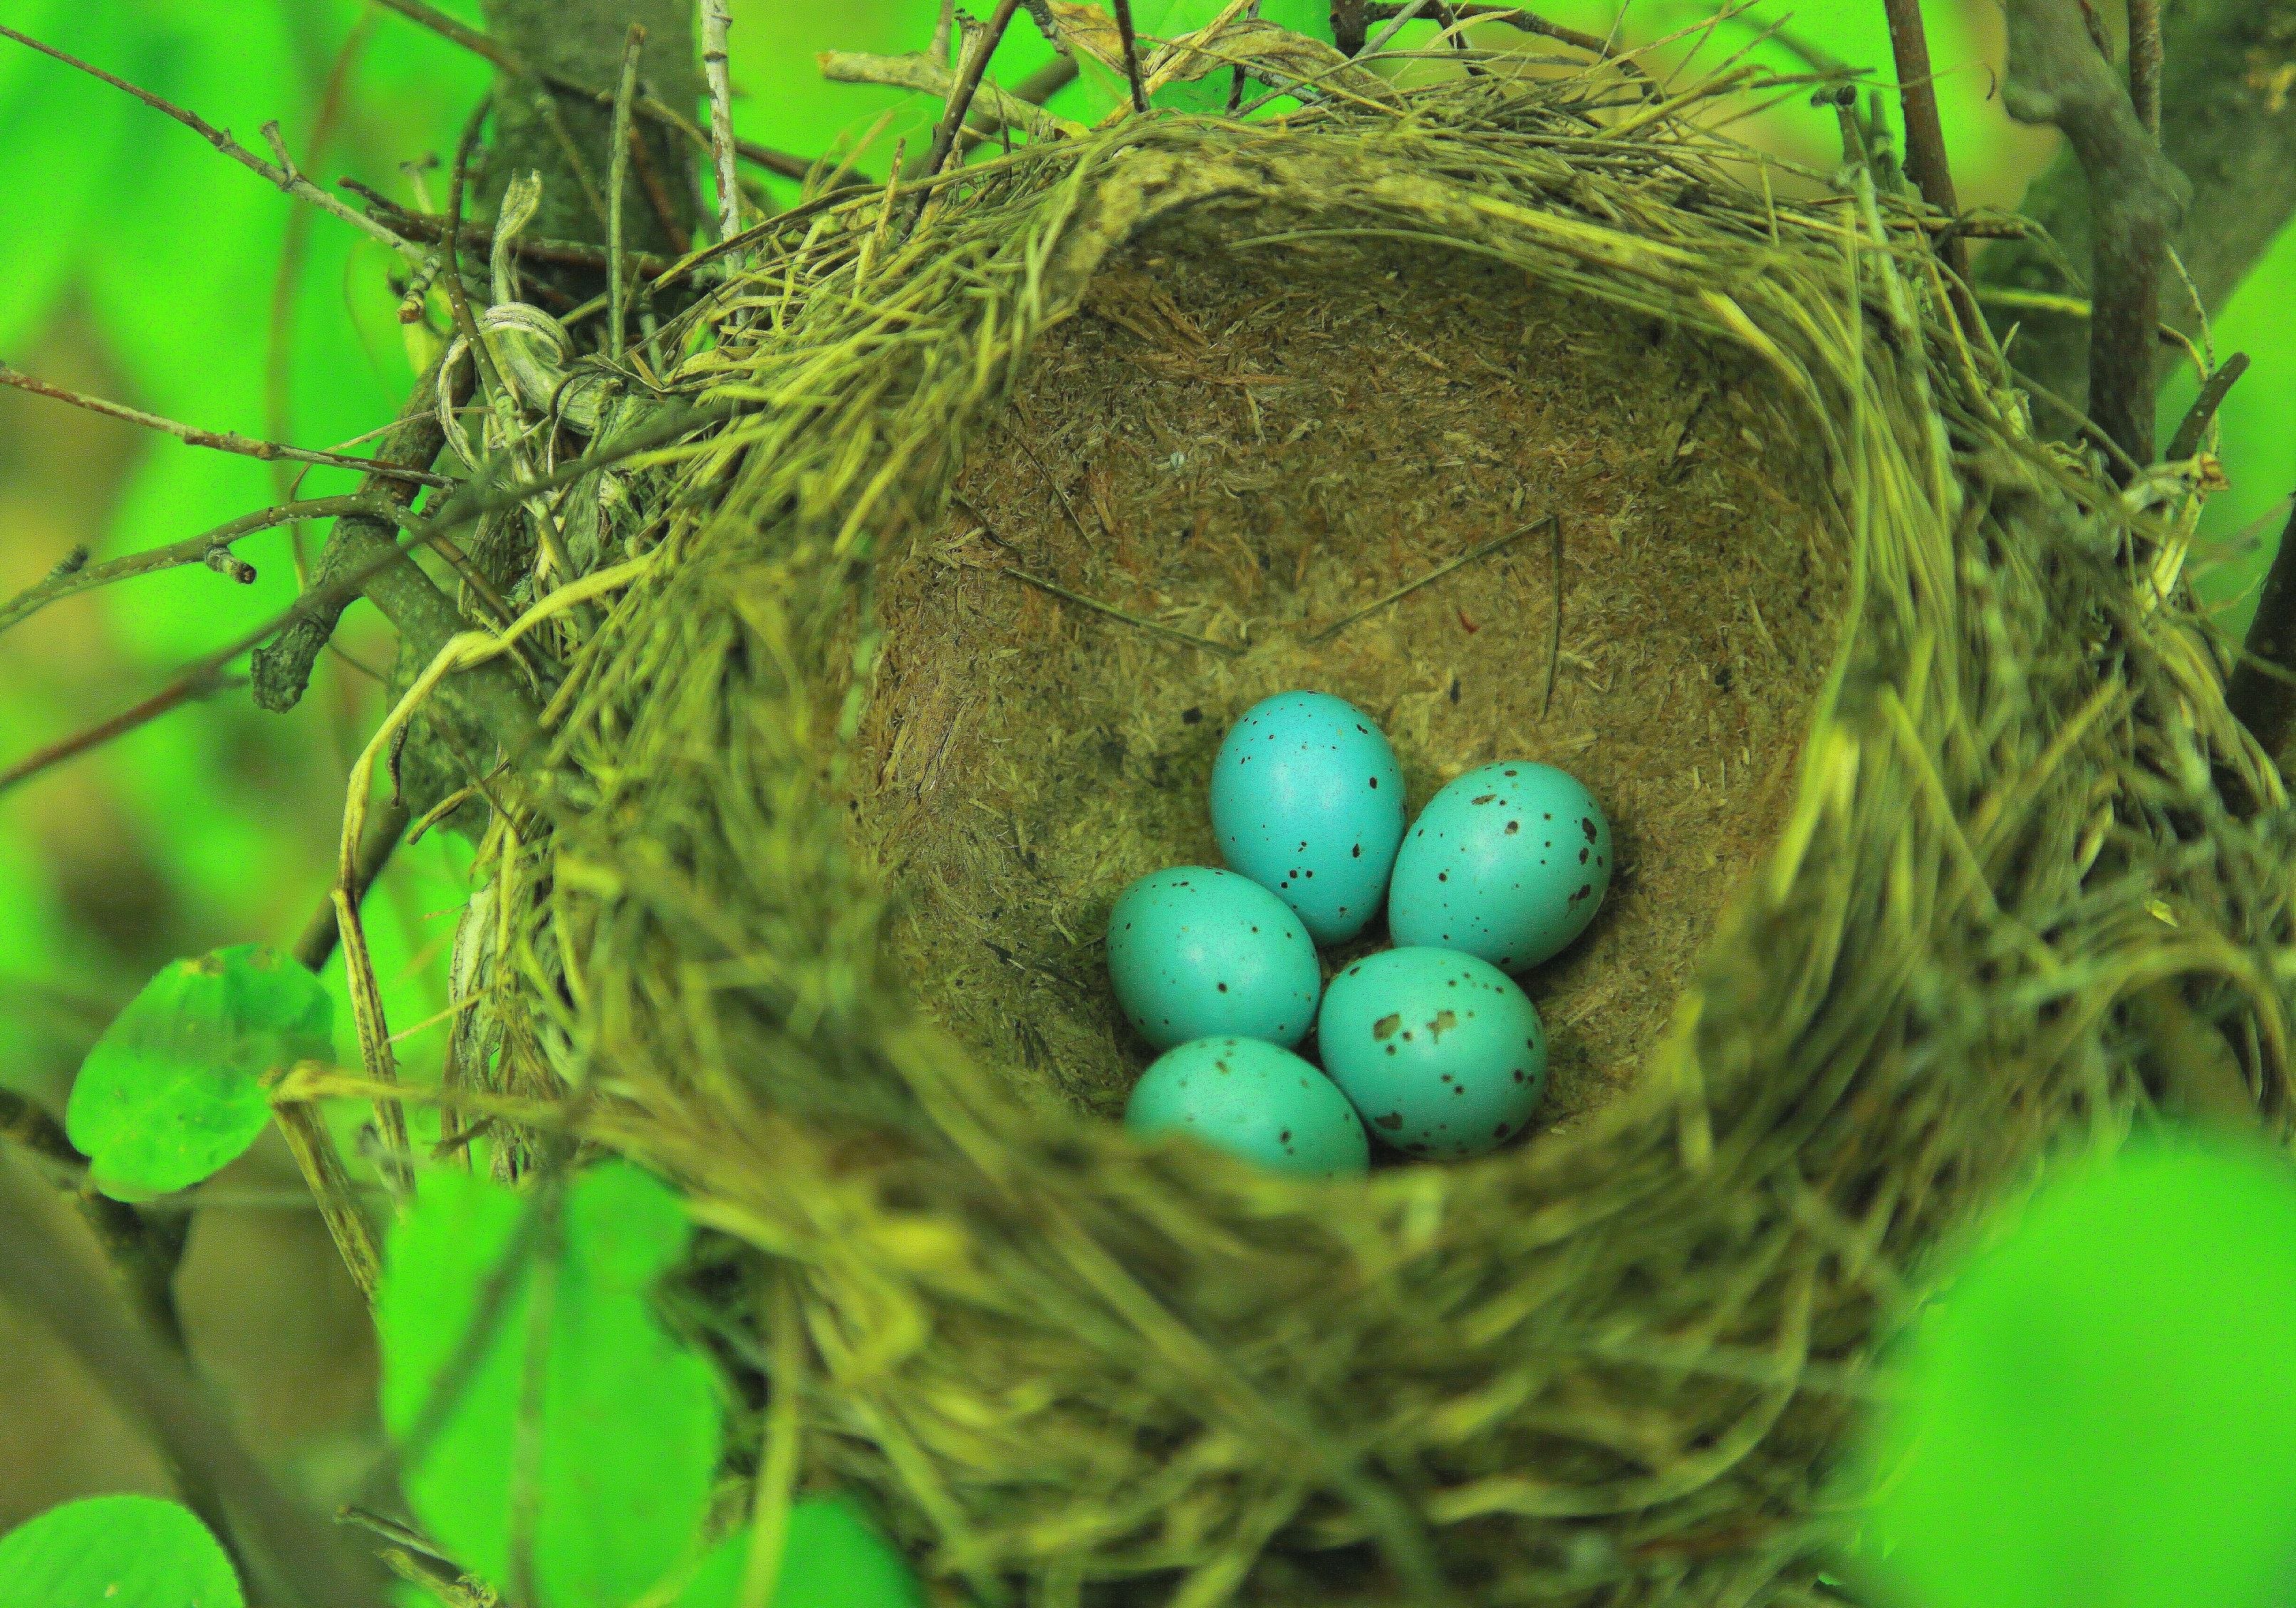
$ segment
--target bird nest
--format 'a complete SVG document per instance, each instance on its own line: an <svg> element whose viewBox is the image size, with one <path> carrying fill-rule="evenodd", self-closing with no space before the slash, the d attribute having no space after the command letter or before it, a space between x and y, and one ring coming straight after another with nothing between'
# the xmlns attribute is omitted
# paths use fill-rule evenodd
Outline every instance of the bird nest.
<svg viewBox="0 0 2296 1608"><path fill-rule="evenodd" d="M1808 1597L1829 1533L1818 1488L1931 1247L2070 1131L2125 1123L2160 1095L2148 1023L2175 1019L2219 1050L2276 1130L2289 1112L2288 993L2265 957L2288 937L2291 846L2277 813L2229 814L2224 796L2282 801L2276 776L2224 707L2221 658L2177 585L2162 522L2033 431L1997 349L1957 328L1921 209L1854 171L1824 200L1789 203L1647 81L1612 67L1333 102L1272 124L1154 115L979 163L930 192L825 197L791 213L685 316L709 330L663 381L727 409L709 431L627 475L619 592L569 668L533 811L489 835L491 1084L675 1181L712 1236L691 1278L758 1415L740 1458L866 1493L943 1589L1025 1604L1715 1603ZM1273 1175L1176 1140L1144 1144L1108 1118L1142 1061L1105 999L1095 924L1130 875L1210 854L1201 789L1223 725L1258 695L1297 685L1349 694L1388 723L1414 797L1488 758L1554 759L1588 777L1619 818L1620 889L1584 949L1529 981L1558 1032L1555 1120L1492 1157L1325 1181Z"/></svg>

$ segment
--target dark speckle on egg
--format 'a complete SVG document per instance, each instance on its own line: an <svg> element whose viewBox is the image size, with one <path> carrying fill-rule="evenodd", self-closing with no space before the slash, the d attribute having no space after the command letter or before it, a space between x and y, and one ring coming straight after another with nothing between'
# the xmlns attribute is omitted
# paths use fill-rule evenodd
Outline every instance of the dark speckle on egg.
<svg viewBox="0 0 2296 1608"><path fill-rule="evenodd" d="M1375 1124L1383 1129L1390 1131L1399 1129L1403 1124L1404 1119L1399 1112L1391 1112L1374 1119Z"/></svg>

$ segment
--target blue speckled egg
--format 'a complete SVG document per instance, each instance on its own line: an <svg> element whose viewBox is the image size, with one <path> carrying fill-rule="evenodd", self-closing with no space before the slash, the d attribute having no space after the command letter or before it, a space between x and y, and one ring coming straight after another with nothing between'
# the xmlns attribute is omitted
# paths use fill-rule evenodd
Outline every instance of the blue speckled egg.
<svg viewBox="0 0 2296 1608"><path fill-rule="evenodd" d="M1389 892L1389 924L1396 944L1456 948L1516 973L1553 957L1584 932L1608 891L1613 862L1611 830L1603 813L1586 787L1568 773L1548 765L1513 761L1480 767L1447 785L1430 800L1401 843Z"/></svg>
<svg viewBox="0 0 2296 1608"><path fill-rule="evenodd" d="M1127 1128L1144 1136L1178 1132L1273 1169L1310 1174L1362 1173L1368 1166L1368 1141L1354 1106L1324 1073L1293 1053L1259 1039L1216 1036L1194 1040L1170 1049L1151 1064L1132 1090L1124 1117Z"/></svg>
<svg viewBox="0 0 2296 1608"><path fill-rule="evenodd" d="M1290 1046L1302 1040L1313 1021L1322 980L1313 943L1300 918L1274 893L1243 876L1215 868L1180 866L1145 875L1128 886L1114 904L1108 930L1107 957L1117 1000L1133 1026L1158 1049L1214 1035L1234 1035Z"/></svg>
<svg viewBox="0 0 2296 1608"><path fill-rule="evenodd" d="M1493 965L1469 955L1426 947L1385 950L1350 964L1331 981L1319 1016L1319 1047L1329 1075L1382 1141L1416 1158L1463 1158L1488 1153L1524 1128L1544 1091L1547 1065L1546 1038L1538 1013L1520 987Z"/></svg>
<svg viewBox="0 0 2296 1608"><path fill-rule="evenodd" d="M1297 913L1319 944L1341 942L1360 931L1377 913L1403 829L1403 782L1394 752L1370 717L1342 699L1318 693L1293 691L1254 704L1227 734L1215 760L1210 793L1211 821L1227 866L1275 893Z"/></svg>

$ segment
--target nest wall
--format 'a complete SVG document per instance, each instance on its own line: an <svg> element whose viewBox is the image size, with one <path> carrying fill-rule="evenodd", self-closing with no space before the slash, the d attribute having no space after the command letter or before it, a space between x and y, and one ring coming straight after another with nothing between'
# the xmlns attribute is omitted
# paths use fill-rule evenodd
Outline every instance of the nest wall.
<svg viewBox="0 0 2296 1608"><path fill-rule="evenodd" d="M717 337L668 381L742 411L629 477L635 578L572 664L532 805L488 838L498 1109L563 1124L676 1180L714 1246L696 1277L752 1399L766 1490L837 1481L871 1491L942 1590L1016 1604L1742 1603L1806 1598L1831 1530L1821 1482L1931 1251L2066 1134L2114 1133L2148 1108L2158 1060L2126 1005L2146 989L2213 1030L2276 1135L2288 1125L2287 833L2276 778L2224 708L2218 655L2115 488L2036 440L1997 353L1956 332L1923 217L1857 174L1824 200L1786 205L1694 122L1703 103L1606 70L1345 102L1270 125L1160 117L1022 150L939 187L918 219L894 196L832 198L805 209L697 308ZM857 753L891 627L878 588L891 558L946 525L948 493L1043 341L1128 242L1176 217L1247 222L1275 206L1333 231L1501 265L1551 293L1664 322L1764 372L1820 464L1808 499L1847 566L1838 636L1805 709L1791 792L1753 874L1725 909L1634 1088L1565 1134L1468 1165L1398 1167L1356 1182L1287 1181L1017 1093L924 1010L889 937L894 901L850 830ZM2219 801L2226 775L2269 807L2235 820Z"/></svg>

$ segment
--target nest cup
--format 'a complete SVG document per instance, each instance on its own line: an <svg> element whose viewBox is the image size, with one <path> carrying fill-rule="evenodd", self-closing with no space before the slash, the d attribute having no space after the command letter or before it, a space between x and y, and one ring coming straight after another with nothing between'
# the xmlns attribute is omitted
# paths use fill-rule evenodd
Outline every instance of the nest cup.
<svg viewBox="0 0 2296 1608"><path fill-rule="evenodd" d="M560 693L548 808L488 841L507 946L485 958L496 1092L559 1102L582 1134L676 1180L713 1235L692 1277L758 1402L766 1500L821 1484L865 1492L947 1600L1024 1604L1724 1603L1812 1599L1831 1521L1818 1489L1925 1252L2068 1132L2113 1131L2154 1098L2159 1023L2212 1047L2276 1134L2286 1130L2290 842L2277 777L2223 707L2221 662L2147 516L2034 431L1996 349L1956 329L1919 209L1851 174L1827 200L1787 205L1691 123L1702 103L1609 68L1341 101L1272 126L1158 116L993 160L929 201L847 196L806 209L698 309L718 336L668 378L744 410L636 472L620 546L644 560ZM1296 685L1339 691L1383 718L1413 797L1488 758L1547 758L1585 775L1618 819L1620 886L1582 951L1529 980L1562 1043L1553 1124L1495 1157L1329 1182L1278 1177L1183 1143L1139 1144L1109 1119L1143 1055L1116 1028L1093 937L1126 879L1211 853L1201 791L1219 732L1256 696ZM1539 525L1328 636L1322 628L1464 554ZM2234 819L2215 785L2226 775L2265 808Z"/></svg>

